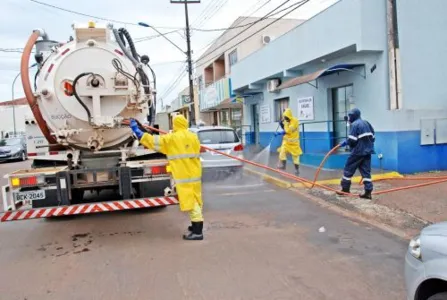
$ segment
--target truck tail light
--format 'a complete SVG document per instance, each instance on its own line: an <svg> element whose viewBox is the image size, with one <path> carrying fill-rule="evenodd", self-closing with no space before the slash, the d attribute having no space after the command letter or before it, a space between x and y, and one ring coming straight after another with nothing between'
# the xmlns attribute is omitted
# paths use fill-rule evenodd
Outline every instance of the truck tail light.
<svg viewBox="0 0 447 300"><path fill-rule="evenodd" d="M56 151L50 151L49 154L52 155L56 155L60 152Z"/></svg>
<svg viewBox="0 0 447 300"><path fill-rule="evenodd" d="M235 146L233 150L236 151L243 151L244 149L244 148L242 144L238 144L240 145Z"/></svg>
<svg viewBox="0 0 447 300"><path fill-rule="evenodd" d="M29 177L24 177L18 178L16 177L11 179L11 183L13 187L30 186L34 186L38 184L39 183L38 178L37 176L31 176Z"/></svg>
<svg viewBox="0 0 447 300"><path fill-rule="evenodd" d="M37 153L28 153L27 155L28 157L31 156L37 156Z"/></svg>

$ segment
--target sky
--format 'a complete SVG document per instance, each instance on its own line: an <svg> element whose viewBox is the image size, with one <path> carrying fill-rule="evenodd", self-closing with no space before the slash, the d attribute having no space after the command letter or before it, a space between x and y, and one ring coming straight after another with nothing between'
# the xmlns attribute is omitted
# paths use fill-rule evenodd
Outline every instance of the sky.
<svg viewBox="0 0 447 300"><path fill-rule="evenodd" d="M71 24L79 22L86 22L92 20L101 23L105 21L72 13L76 12L126 23L146 22L164 33L179 29L179 31L165 35L181 48L186 50L186 41L184 33L185 22L184 5L171 4L169 0L128 0L124 1L112 0L78 0L74 1L52 0L37 0L40 2L68 10L74 11L68 12L55 8L36 3L31 0L0 0L0 18L2 22L0 29L0 102L10 100L12 96L12 83L20 68L20 52L5 52L5 49L23 48L33 29L38 28L43 28L52 40L65 41L73 34ZM146 54L150 57L152 66L157 76L157 89L159 100L162 95L164 104L169 104L188 83L184 63L186 56L162 37L139 41L143 37L153 36L157 34L153 29L129 24L121 24L113 21L115 27L126 27L136 42L137 51L141 55ZM229 26L240 16L261 17L287 0L202 0L200 4L188 4L191 28L207 29L224 28ZM193 59L197 59L205 51L207 46L223 32L221 31L204 32L193 30L191 39L193 54ZM311 0L306 4L286 17L288 18L308 19L339 0ZM14 98L19 98L24 96L19 77L14 87ZM184 78L176 85L171 85L183 70L185 74ZM299 0L289 0L286 6L299 2Z"/></svg>

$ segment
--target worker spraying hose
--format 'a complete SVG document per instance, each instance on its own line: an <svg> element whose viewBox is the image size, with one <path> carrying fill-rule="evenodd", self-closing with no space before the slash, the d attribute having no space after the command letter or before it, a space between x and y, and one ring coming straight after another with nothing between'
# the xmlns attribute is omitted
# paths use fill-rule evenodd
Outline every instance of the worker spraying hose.
<svg viewBox="0 0 447 300"><path fill-rule="evenodd" d="M203 240L203 223L202 206L203 208L201 181L202 169L200 159L200 142L197 136L188 130L188 121L181 115L176 115L173 120L173 133L166 134L162 136L154 135L141 131L137 122L132 118L130 122L130 126L142 145L148 148L164 154L167 156L179 198L180 210L189 212L191 222L191 226L188 227L189 233L182 237L186 240Z"/></svg>
<svg viewBox="0 0 447 300"><path fill-rule="evenodd" d="M355 108L348 113L348 121L351 125L350 133L347 139L340 144L340 147L344 147L348 144L351 149L351 152L345 165L343 175L341 182L342 191L337 193L340 195L344 195L350 192L351 180L357 169L360 171L364 184L364 193L360 194L360 198L371 199L371 195L373 190L373 185L371 177L371 157L374 152L375 133L373 128L369 122L361 119L361 113L359 109Z"/></svg>
<svg viewBox="0 0 447 300"><path fill-rule="evenodd" d="M337 192L337 190L329 186L324 185L316 182L317 178L313 181L284 172L267 166L235 156L229 154L203 145L200 145L202 149L216 153L245 163L277 173L283 176L297 181L302 183L311 188L316 187L324 189L333 192ZM435 176L431 177L418 177L417 180L430 180L429 182L423 183L407 186L399 187L386 190L377 191L371 194L376 195L385 194L405 190L423 187L447 182L447 177L443 176ZM162 134L166 134L166 132L156 128L149 126L139 124L143 128L154 132L158 132ZM330 154L341 146L337 145L327 154L324 160L325 161ZM359 196L349 193L338 192L341 194L351 197L357 197ZM122 125L129 125L129 121L124 120ZM322 163L319 168L321 169L325 164Z"/></svg>
<svg viewBox="0 0 447 300"><path fill-rule="evenodd" d="M300 146L299 125L299 120L293 116L291 109L287 108L284 112L283 117L279 124L282 127L283 131L275 133L275 136L283 136L282 146L278 149L279 155L279 162L278 169L285 170L286 166L287 154L291 154L295 168L295 173L298 177L299 174L300 156L302 154L302 150Z"/></svg>

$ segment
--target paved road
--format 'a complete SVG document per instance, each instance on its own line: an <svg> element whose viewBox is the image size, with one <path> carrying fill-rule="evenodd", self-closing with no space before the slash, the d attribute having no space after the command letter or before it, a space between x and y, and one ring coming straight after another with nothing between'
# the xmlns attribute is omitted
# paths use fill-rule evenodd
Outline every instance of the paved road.
<svg viewBox="0 0 447 300"><path fill-rule="evenodd" d="M399 299L405 299L402 274L406 243L363 224L357 224L325 210L306 200L300 200L296 194L248 178L243 182L231 182L207 183L204 187L206 227L206 240L202 242L185 242L180 238L188 219L176 207L146 212L124 212L82 216L73 219L20 221L0 224L0 283L1 299L35 300L40 299L208 299ZM5 172L10 166L0 165L0 171ZM318 231L322 225L327 229L323 234Z"/></svg>

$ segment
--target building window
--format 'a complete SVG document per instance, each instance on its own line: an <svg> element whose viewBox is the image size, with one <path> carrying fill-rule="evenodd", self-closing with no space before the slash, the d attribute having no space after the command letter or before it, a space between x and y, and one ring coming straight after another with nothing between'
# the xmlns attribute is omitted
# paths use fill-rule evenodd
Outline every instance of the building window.
<svg viewBox="0 0 447 300"><path fill-rule="evenodd" d="M237 51L237 49L235 49L228 54L230 70L231 70L231 66L232 66L238 62Z"/></svg>
<svg viewBox="0 0 447 300"><path fill-rule="evenodd" d="M283 113L289 106L289 97L275 100L274 104L275 108L275 122L279 122L282 119Z"/></svg>

